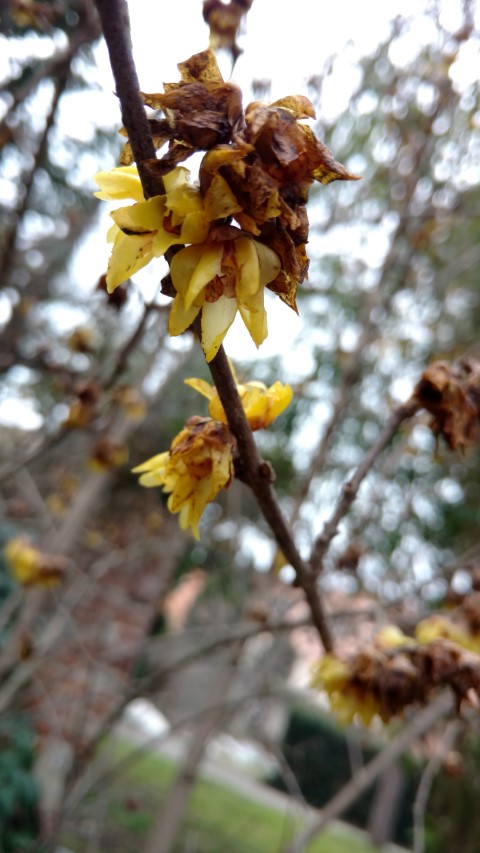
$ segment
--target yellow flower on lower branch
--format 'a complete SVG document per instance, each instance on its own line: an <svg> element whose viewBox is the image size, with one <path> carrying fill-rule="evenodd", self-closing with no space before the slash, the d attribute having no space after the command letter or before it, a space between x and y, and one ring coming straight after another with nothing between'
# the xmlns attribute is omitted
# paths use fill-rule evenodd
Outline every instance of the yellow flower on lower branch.
<svg viewBox="0 0 480 853"><path fill-rule="evenodd" d="M317 664L312 682L313 687L325 691L328 696L331 709L338 722L342 725L348 725L358 718L364 725L368 726L376 715L381 715L381 709L375 696L368 691L360 689L352 683L353 671L349 663L338 658L333 654L325 654Z"/></svg>
<svg viewBox="0 0 480 853"><path fill-rule="evenodd" d="M255 344L259 346L267 336L267 321L264 303L264 286L276 279L281 267L280 259L273 250L238 231L238 236L218 242L207 242L182 248L172 259L170 273L176 293L169 320L169 333L174 336L183 333L192 323L201 310L201 342L208 362L215 356L238 310Z"/></svg>
<svg viewBox="0 0 480 853"><path fill-rule="evenodd" d="M154 456L132 470L140 475L140 484L146 487L162 486L164 491L169 494L167 506L172 513L178 513L181 529L191 528L193 535L199 540L199 524L200 518L207 504L213 501L221 489L229 486L234 474L233 457L235 441L227 426L209 418L193 417L187 421L184 429L174 438L169 450Z"/></svg>
<svg viewBox="0 0 480 853"><path fill-rule="evenodd" d="M292 388L288 385L284 385L278 381L269 387L260 382L252 381L244 384L237 383L237 388L246 416L253 431L267 427L284 411L291 401L292 397ZM195 378L185 379L185 384L195 389L209 400L209 413L211 417L223 423L227 423L227 418L216 388L203 380Z"/></svg>

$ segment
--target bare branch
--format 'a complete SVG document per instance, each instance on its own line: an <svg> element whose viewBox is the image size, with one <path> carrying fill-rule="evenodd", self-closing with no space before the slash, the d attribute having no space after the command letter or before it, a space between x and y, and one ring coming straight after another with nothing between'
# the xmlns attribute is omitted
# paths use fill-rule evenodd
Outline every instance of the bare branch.
<svg viewBox="0 0 480 853"><path fill-rule="evenodd" d="M418 402L410 400L393 411L388 422L375 443L369 451L351 478L344 484L336 506L331 518L327 521L321 534L316 540L313 547L310 562L313 572L317 575L322 569L323 558L338 530L338 525L347 513L356 497L361 484L370 471L379 456L392 439L402 423L414 415L418 408Z"/></svg>
<svg viewBox="0 0 480 853"><path fill-rule="evenodd" d="M145 110L141 96L138 78L133 58L127 5L125 0L96 0L96 6L98 10L107 47L118 96L120 101L123 121L143 185L146 198L160 194L164 191L163 182L160 178L153 178L150 172L142 169L142 162L155 159L156 155Z"/></svg>
<svg viewBox="0 0 480 853"><path fill-rule="evenodd" d="M459 722L455 720L450 722L446 727L443 737L435 751L428 762L422 775L413 806L413 815L414 853L424 853L425 849L425 813L432 785L435 777L439 770L443 760L452 746L459 730Z"/></svg>
<svg viewBox="0 0 480 853"><path fill-rule="evenodd" d="M317 586L315 577L301 557L277 501L272 485L272 472L269 465L261 458L248 423L224 349L221 346L219 351L209 365L215 385L226 414L230 428L235 436L243 469L241 473L255 495L263 515L270 527L277 543L286 558L296 572L298 583L303 590L312 614L312 620L327 651L333 649L333 641Z"/></svg>

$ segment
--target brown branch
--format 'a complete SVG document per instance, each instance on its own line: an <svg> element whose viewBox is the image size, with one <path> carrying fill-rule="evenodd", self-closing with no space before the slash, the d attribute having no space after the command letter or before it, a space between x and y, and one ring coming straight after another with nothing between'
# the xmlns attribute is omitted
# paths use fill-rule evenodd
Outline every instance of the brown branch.
<svg viewBox="0 0 480 853"><path fill-rule="evenodd" d="M295 571L299 585L303 590L312 614L312 620L327 651L333 649L333 641L317 586L315 577L300 555L279 506L271 483L272 473L270 467L260 456L244 411L224 349L222 346L209 365L213 379L226 414L229 426L237 441L242 467L242 475L254 494L264 517L271 529L279 547Z"/></svg>
<svg viewBox="0 0 480 853"><path fill-rule="evenodd" d="M38 169L41 165L47 150L49 133L54 123L59 103L68 83L73 55L66 57L63 63L58 66L57 77L54 83L54 93L43 131L37 145L32 165L23 181L24 187L24 194L13 215L13 220L4 237L0 251L1 289L9 285L9 277L15 258L15 246L17 239L18 229L29 207L34 182Z"/></svg>
<svg viewBox="0 0 480 853"><path fill-rule="evenodd" d="M353 475L344 485L332 516L325 524L322 532L317 538L312 549L310 564L315 576L322 570L323 558L338 530L338 525L347 513L354 500L363 481L370 471L379 456L391 441L401 424L414 415L418 408L418 402L411 400L396 408L392 413L384 429Z"/></svg>
<svg viewBox="0 0 480 853"><path fill-rule="evenodd" d="M413 806L413 839L414 853L425 853L425 814L431 789L436 775L439 771L443 761L452 747L461 725L457 719L448 723L442 739L427 764L422 774Z"/></svg>
<svg viewBox="0 0 480 853"><path fill-rule="evenodd" d="M143 167L144 162L157 158L143 102L140 93L140 87L132 53L128 12L125 0L95 0L101 23L116 87L121 106L122 120L128 135L146 198L164 193L163 182L161 178L152 175L151 171Z"/></svg>
<svg viewBox="0 0 480 853"><path fill-rule="evenodd" d="M116 362L110 375L103 384L103 390L105 391L110 389L127 369L129 360L132 353L140 342L143 336L148 318L152 312L162 313L165 308L154 303L146 303L139 321L131 335L125 342L123 346L117 354Z"/></svg>
<svg viewBox="0 0 480 853"><path fill-rule="evenodd" d="M310 841L321 833L329 822L341 816L350 805L356 801L395 760L403 754L414 740L422 736L441 718L452 710L452 698L446 693L440 696L436 701L416 713L404 729L373 759L358 772L327 804L322 810L319 818L314 825L300 833L294 841L284 849L283 853L300 853L305 850Z"/></svg>

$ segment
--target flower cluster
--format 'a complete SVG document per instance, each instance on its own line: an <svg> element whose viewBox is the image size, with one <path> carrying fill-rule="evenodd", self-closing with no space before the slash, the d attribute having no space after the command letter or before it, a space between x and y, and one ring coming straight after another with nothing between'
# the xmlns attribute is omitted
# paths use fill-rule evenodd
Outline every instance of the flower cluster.
<svg viewBox="0 0 480 853"><path fill-rule="evenodd" d="M164 193L145 200L128 141L122 155L122 167L97 174L98 197L107 200L130 199L135 203L112 212L113 224L107 236L113 247L107 273L107 290L111 292L154 258L164 255L173 246L181 246L170 261L170 277L175 293L169 324L170 335L180 335L200 316L202 345L208 362L215 356L238 311L257 347L268 334L264 297L266 286L296 311L296 287L307 277L308 261L305 248L308 238L308 219L305 206L312 181L354 180L302 120L315 117L312 105L304 96L287 97L268 106L257 101L242 111L241 92L233 83L224 83L212 51L207 50L180 64L181 82L166 84L164 94L142 94L146 106L163 112L166 118L150 120L153 142L158 149L168 142L168 152L148 164L149 173L163 182ZM200 167L198 187L190 183L188 170L178 164L197 151L205 151Z"/></svg>
<svg viewBox="0 0 480 853"><path fill-rule="evenodd" d="M327 692L332 710L343 725L358 720L368 726L376 716L386 723L408 707L425 705L439 687L448 687L453 691L458 705L463 701L480 701L480 642L479 623L473 628L447 617L432 616L417 625L415 638L406 636L395 626L386 626L376 637L374 643L361 649L347 659L343 659L333 654L326 654L317 665L312 685ZM473 607L477 618L480 613L480 595Z"/></svg>
<svg viewBox="0 0 480 853"><path fill-rule="evenodd" d="M185 383L209 398L210 418L195 416L189 419L182 430L173 440L169 450L156 455L132 470L140 475L140 484L146 487L161 487L168 495L167 507L173 513L179 513L180 527L184 529L190 528L195 538L199 539L199 521L208 503L212 502L220 491L229 487L234 475L234 460L236 449L236 441L227 424L225 414L216 389L203 380L192 378ZM286 407L292 398L292 389L277 382L269 388L261 383L253 382L237 386L245 413L252 429L266 428Z"/></svg>

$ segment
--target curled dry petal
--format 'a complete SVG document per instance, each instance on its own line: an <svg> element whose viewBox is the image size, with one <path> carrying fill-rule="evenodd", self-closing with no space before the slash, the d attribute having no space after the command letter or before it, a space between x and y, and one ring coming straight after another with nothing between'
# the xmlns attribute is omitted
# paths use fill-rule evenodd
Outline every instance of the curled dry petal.
<svg viewBox="0 0 480 853"><path fill-rule="evenodd" d="M477 376L472 369L466 371L463 366L456 368L443 361L432 363L423 373L414 393L419 405L427 410L432 416L432 429L443 436L451 449L462 448L472 443L476 436L479 413L479 401L474 392L480 385L473 377Z"/></svg>

